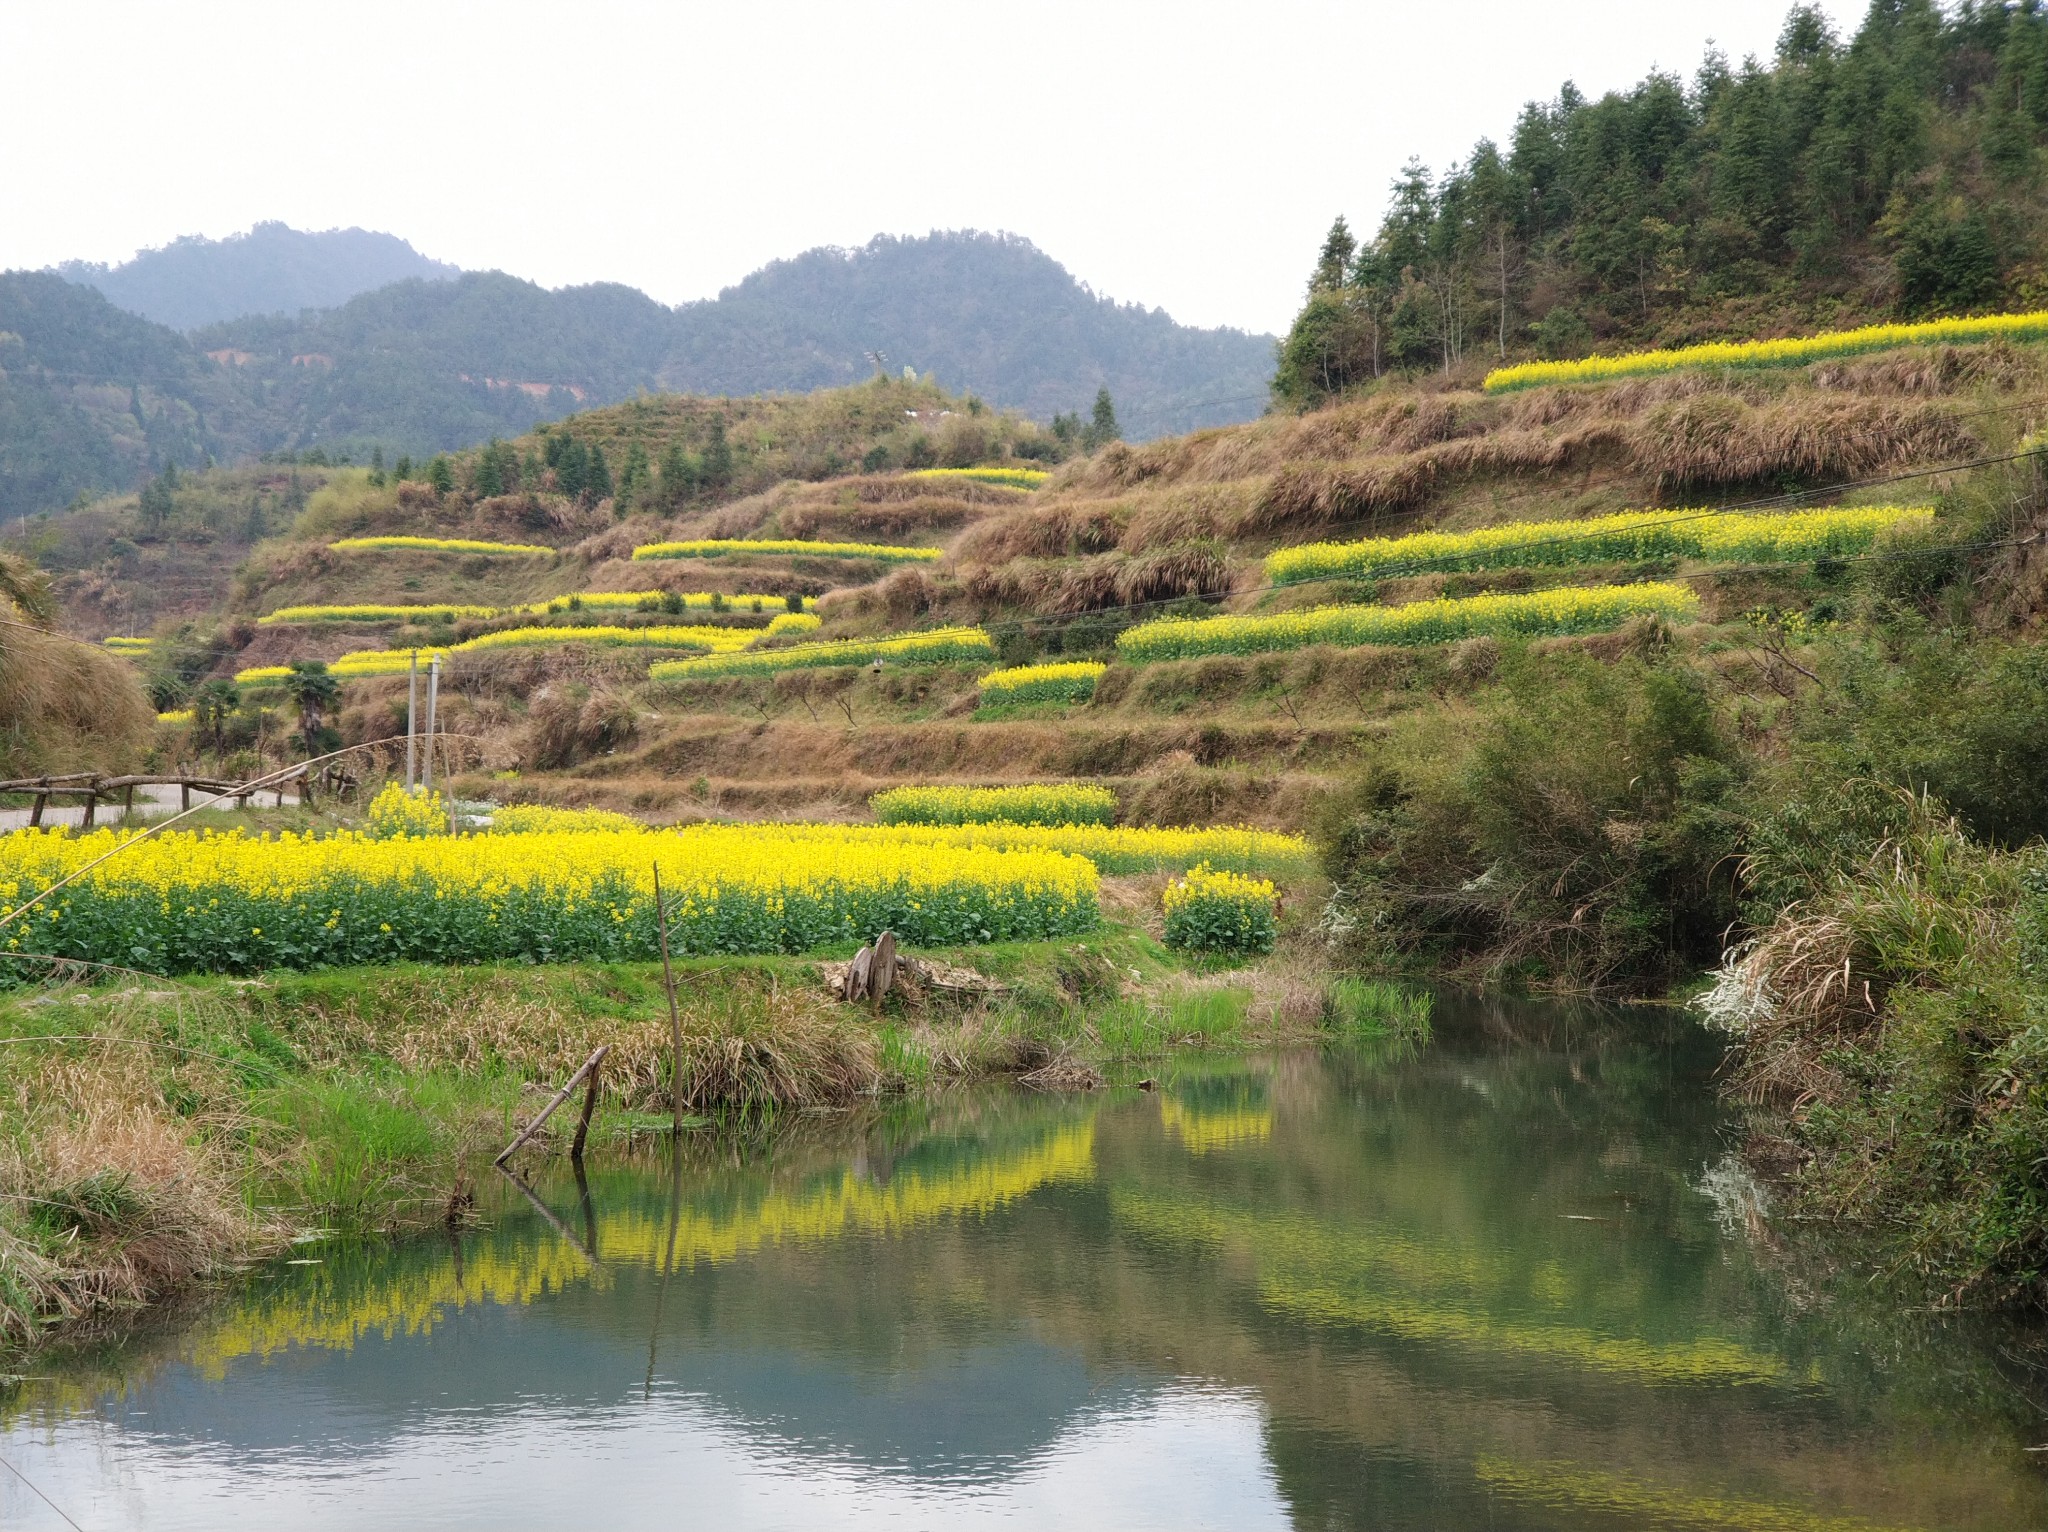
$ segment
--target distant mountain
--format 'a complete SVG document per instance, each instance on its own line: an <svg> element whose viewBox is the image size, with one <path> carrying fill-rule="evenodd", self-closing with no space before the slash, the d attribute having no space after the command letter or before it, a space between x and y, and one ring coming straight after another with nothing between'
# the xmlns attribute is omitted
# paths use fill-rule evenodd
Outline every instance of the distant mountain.
<svg viewBox="0 0 2048 1532"><path fill-rule="evenodd" d="M820 248L768 265L711 301L683 306L676 314L679 337L662 372L663 386L690 392L739 393L845 385L869 374L866 352L881 351L893 369L905 365L1037 418L1088 406L1099 386L1110 387L1127 435L1148 437L1244 420L1259 413L1273 368L1274 338L1230 329L1197 329L1178 324L1163 311L1097 297L1056 261L1021 237L965 231L914 238L878 237L859 250Z"/></svg>
<svg viewBox="0 0 2048 1532"><path fill-rule="evenodd" d="M670 310L628 286L600 284L551 291L496 271L393 282L324 310L242 315L182 333L119 308L99 291L49 273L0 273L0 517L58 508L83 490L127 489L162 465L319 447L330 455L427 454L521 433L570 413L665 389L729 395L808 391L868 376L878 351L892 373L908 366L948 387L1039 418L1091 407L1098 387L1109 387L1126 433L1135 440L1258 415L1272 368L1273 338L1180 326L1162 312L1100 299L1025 239L943 232L918 239L877 239L858 251L816 250L766 268L715 299Z"/></svg>
<svg viewBox="0 0 2048 1532"><path fill-rule="evenodd" d="M65 279L96 288L118 306L176 329L189 330L237 317L336 307L358 295L407 279L444 280L460 275L459 268L423 256L397 236L354 228L316 232L295 230L280 222L267 222L221 241L190 235L116 266L71 261L56 269Z"/></svg>
<svg viewBox="0 0 2048 1532"><path fill-rule="evenodd" d="M0 515L13 516L60 506L81 493L131 487L144 469L168 460L188 464L255 451L258 441L241 389L179 333L115 307L97 292L45 272L0 272Z"/></svg>

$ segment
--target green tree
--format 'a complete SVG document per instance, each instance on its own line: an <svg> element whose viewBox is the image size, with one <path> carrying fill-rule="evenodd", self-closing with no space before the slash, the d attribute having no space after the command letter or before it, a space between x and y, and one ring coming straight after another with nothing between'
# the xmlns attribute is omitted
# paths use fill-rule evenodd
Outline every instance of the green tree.
<svg viewBox="0 0 2048 1532"><path fill-rule="evenodd" d="M473 474L473 488L477 498L489 498L503 494L505 490L500 464L499 452L502 444L495 436L478 455Z"/></svg>
<svg viewBox="0 0 2048 1532"><path fill-rule="evenodd" d="M201 684L191 697L195 730L202 743L218 753L224 746L226 725L240 706L240 694L233 682L222 679L212 679Z"/></svg>
<svg viewBox="0 0 2048 1532"><path fill-rule="evenodd" d="M299 740L303 754L309 757L321 753L326 735L324 719L327 712L338 706L341 694L338 681L331 675L325 662L316 660L293 661L282 684L299 712Z"/></svg>
<svg viewBox="0 0 2048 1532"><path fill-rule="evenodd" d="M444 496L454 491L455 483L453 465L446 455L436 455L426 466L425 481L438 496Z"/></svg>
<svg viewBox="0 0 2048 1532"><path fill-rule="evenodd" d="M614 496L614 481L601 443L591 445L588 452L583 497L589 502L594 504Z"/></svg>
<svg viewBox="0 0 2048 1532"><path fill-rule="evenodd" d="M701 478L704 485L711 490L722 490L731 483L733 472L733 454L727 438L726 423L723 415L713 415L710 424L710 438L701 456Z"/></svg>
<svg viewBox="0 0 2048 1532"><path fill-rule="evenodd" d="M1090 422L1084 433L1083 444L1086 450L1093 452L1122 438L1110 392L1106 385L1099 388L1094 404Z"/></svg>
<svg viewBox="0 0 2048 1532"><path fill-rule="evenodd" d="M696 459L684 449L680 441L671 441L664 450L659 467L659 502L665 509L679 508L696 494L699 480L699 465Z"/></svg>
<svg viewBox="0 0 2048 1532"><path fill-rule="evenodd" d="M1349 229L1346 219L1340 214L1334 221L1319 255L1309 286L1311 293L1338 291L1347 284L1358 242Z"/></svg>

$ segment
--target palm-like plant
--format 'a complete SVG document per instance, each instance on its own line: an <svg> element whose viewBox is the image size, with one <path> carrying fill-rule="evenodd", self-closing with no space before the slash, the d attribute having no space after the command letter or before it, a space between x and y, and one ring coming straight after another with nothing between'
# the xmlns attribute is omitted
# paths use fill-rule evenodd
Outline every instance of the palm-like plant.
<svg viewBox="0 0 2048 1532"><path fill-rule="evenodd" d="M310 756L318 753L326 712L339 704L340 684L329 672L325 661L303 660L291 663L283 684L299 711L300 735L305 753Z"/></svg>

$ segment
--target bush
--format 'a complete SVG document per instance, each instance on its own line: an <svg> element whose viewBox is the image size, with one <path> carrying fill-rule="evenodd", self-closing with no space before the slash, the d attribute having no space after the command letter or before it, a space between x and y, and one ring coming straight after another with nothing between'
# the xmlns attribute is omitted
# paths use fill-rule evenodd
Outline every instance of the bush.
<svg viewBox="0 0 2048 1532"><path fill-rule="evenodd" d="M1170 947L1202 952L1257 954L1270 952L1274 946L1276 888L1270 881L1213 869L1205 862L1196 865L1164 890L1165 942Z"/></svg>
<svg viewBox="0 0 2048 1532"><path fill-rule="evenodd" d="M1372 962L1424 961L1476 968L1482 975L1585 989L1653 990L1715 962L1735 910L1734 859L1740 827L1732 804L1744 767L1700 677L1686 668L1628 658L1604 663L1583 655L1521 656L1504 658L1498 686L1478 699L1475 717L1440 718L1435 729L1378 741L1346 791L1324 805L1318 834L1327 870L1351 903L1353 939Z"/></svg>
<svg viewBox="0 0 2048 1532"><path fill-rule="evenodd" d="M386 784L368 807L366 830L377 839L388 839L439 835L446 833L448 822L446 809L438 792L409 793L397 782Z"/></svg>

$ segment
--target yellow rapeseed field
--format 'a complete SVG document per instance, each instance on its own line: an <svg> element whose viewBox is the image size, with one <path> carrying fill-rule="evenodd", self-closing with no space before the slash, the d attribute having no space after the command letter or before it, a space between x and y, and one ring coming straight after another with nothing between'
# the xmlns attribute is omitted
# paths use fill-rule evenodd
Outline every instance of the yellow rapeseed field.
<svg viewBox="0 0 2048 1532"><path fill-rule="evenodd" d="M1314 645L1425 645L1482 635L1547 635L1591 632L1611 628L1633 615L1650 614L1687 621L1697 613L1698 597L1688 586L1653 582L1592 588L1564 587L1518 595L1491 594L1461 599L1436 599L1398 606L1344 605L1266 616L1224 616L1202 619L1167 618L1128 629L1116 639L1122 657L1140 663L1215 654L1242 654L1293 649Z"/></svg>
<svg viewBox="0 0 2048 1532"><path fill-rule="evenodd" d="M888 929L910 945L941 946L1055 937L1089 929L1097 920L1097 870L1086 858L1049 848L950 844L863 827L700 825L681 833L637 835L613 831L378 838L346 831L323 838L170 832L134 844L0 930L5 949L121 964L166 974L388 963L645 959L655 955L654 864L671 898L671 944L689 953L762 953L844 949ZM0 838L0 916L121 842L124 831L79 835L26 831Z"/></svg>
<svg viewBox="0 0 2048 1532"><path fill-rule="evenodd" d="M935 560L943 556L943 550L935 547L909 547L866 543L764 539L692 539L652 543L635 547L631 557L636 560L719 556L728 554L749 555L799 555L830 558L869 559L885 562L919 562Z"/></svg>
<svg viewBox="0 0 2048 1532"><path fill-rule="evenodd" d="M397 551L419 551L490 555L552 555L557 551L551 547L466 539L451 539L394 535L381 535L342 539L327 545L331 550L349 552Z"/></svg>
<svg viewBox="0 0 2048 1532"><path fill-rule="evenodd" d="M1389 574L1571 565L1682 556L1721 561L1787 561L1848 556L1868 550L1882 532L1901 523L1926 524L1934 514L1929 506L1868 506L1763 514L1743 514L1688 510L1641 510L1575 520L1507 523L1466 532L1423 532L1401 537L1312 544L1280 549L1265 558L1267 576L1274 585L1335 578L1374 578Z"/></svg>
<svg viewBox="0 0 2048 1532"><path fill-rule="evenodd" d="M1902 324L1882 324L1803 337L1741 342L1721 342L1568 361L1530 361L1489 372L1482 387L1494 393L1547 384L1603 381L1620 377L1662 373L1690 367L1746 368L1802 365L1830 358L1914 345L1961 344L2000 339L2027 341L2048 337L2048 310Z"/></svg>
<svg viewBox="0 0 2048 1532"><path fill-rule="evenodd" d="M727 676L769 674L786 670L867 664L879 661L885 664L934 664L984 660L994 655L994 645L980 628L958 627L872 639L825 640L782 648L712 655L695 659L658 662L649 668L651 680L719 679Z"/></svg>
<svg viewBox="0 0 2048 1532"><path fill-rule="evenodd" d="M1047 701L1071 702L1092 699L1098 682L1108 667L1100 661L1067 661L1003 668L984 675L977 682L982 703L993 705Z"/></svg>

